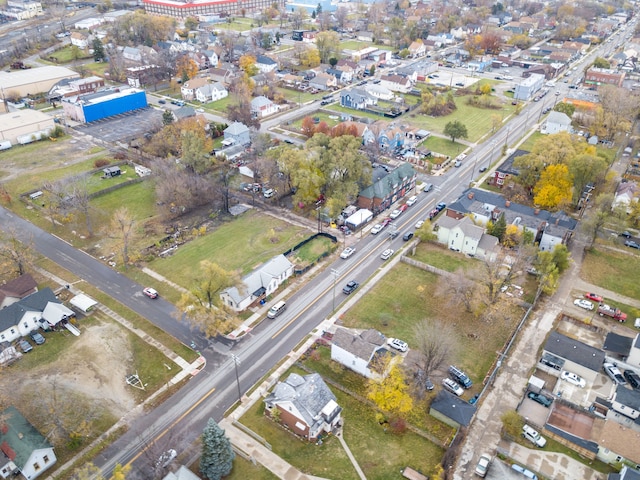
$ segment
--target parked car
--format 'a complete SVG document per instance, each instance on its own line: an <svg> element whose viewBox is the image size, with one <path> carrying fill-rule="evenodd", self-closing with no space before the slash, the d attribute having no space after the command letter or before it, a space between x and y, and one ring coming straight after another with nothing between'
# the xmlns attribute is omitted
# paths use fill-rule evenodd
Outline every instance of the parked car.
<svg viewBox="0 0 640 480"><path fill-rule="evenodd" d="M632 237L631 233L627 231L624 231L620 233L619 236L621 236L625 238L630 239Z"/></svg>
<svg viewBox="0 0 640 480"><path fill-rule="evenodd" d="M584 309L592 311L594 307L592 303L584 299L577 299L572 303L577 306Z"/></svg>
<svg viewBox="0 0 640 480"><path fill-rule="evenodd" d="M33 349L32 345L26 340L24 339L20 339L22 340L19 340L18 344L20 348L23 353L27 353Z"/></svg>
<svg viewBox="0 0 640 480"><path fill-rule="evenodd" d="M628 240L624 242L624 245L631 248L640 249L640 244L637 243L637 242L630 240Z"/></svg>
<svg viewBox="0 0 640 480"><path fill-rule="evenodd" d="M391 212L390 217L391 219L395 219L399 217L402 213L402 211L397 209L396 209Z"/></svg>
<svg viewBox="0 0 640 480"><path fill-rule="evenodd" d="M34 331L29 334L29 335L32 340L37 344L35 345L41 345L45 343L45 337L42 336L39 332L35 331Z"/></svg>
<svg viewBox="0 0 640 480"><path fill-rule="evenodd" d="M387 249L383 251L381 255L381 259L386 260L390 258L394 253L394 250L392 249Z"/></svg>
<svg viewBox="0 0 640 480"><path fill-rule="evenodd" d="M481 173L485 172L486 171L488 167L484 166L480 168L479 171Z"/></svg>
<svg viewBox="0 0 640 480"><path fill-rule="evenodd" d="M376 224L372 227L371 232L371 234L375 235L379 233L385 227L381 224Z"/></svg>
<svg viewBox="0 0 640 480"><path fill-rule="evenodd" d="M436 206L435 208L440 212L446 208L446 203L443 202L439 202Z"/></svg>
<svg viewBox="0 0 640 480"><path fill-rule="evenodd" d="M585 298L593 301L598 303L602 303L603 301L603 297L594 293L585 293Z"/></svg>
<svg viewBox="0 0 640 480"><path fill-rule="evenodd" d="M177 452L173 449L169 449L161 455L158 459L155 464L156 468L164 468L168 467L171 463L177 456Z"/></svg>
<svg viewBox="0 0 640 480"><path fill-rule="evenodd" d="M166 101L162 99L161 99L157 102L160 104L166 104Z"/></svg>
<svg viewBox="0 0 640 480"><path fill-rule="evenodd" d="M359 284L359 283L353 280L347 283L343 289L343 293L348 295L350 294L358 288Z"/></svg>
<svg viewBox="0 0 640 480"><path fill-rule="evenodd" d="M431 220L437 216L440 212L437 208L434 208L429 214L429 219Z"/></svg>
<svg viewBox="0 0 640 480"><path fill-rule="evenodd" d="M524 424L522 434L524 438L530 441L535 445L542 448L546 445L546 439L539 434L540 433L531 427L531 426Z"/></svg>
<svg viewBox="0 0 640 480"><path fill-rule="evenodd" d="M347 259L348 258L354 254L356 250L355 247L348 247L344 249L340 255L340 258L345 259Z"/></svg>
<svg viewBox="0 0 640 480"><path fill-rule="evenodd" d="M385 227L389 225L392 221L392 220L389 216L382 221L382 226Z"/></svg>
<svg viewBox="0 0 640 480"><path fill-rule="evenodd" d="M388 338L387 343L389 346L393 348L402 352L407 352L408 350L408 344L405 342L399 339L395 338Z"/></svg>
<svg viewBox="0 0 640 480"><path fill-rule="evenodd" d="M413 206L417 201L417 196L413 196L409 198L406 203L407 206Z"/></svg>
<svg viewBox="0 0 640 480"><path fill-rule="evenodd" d="M419 229L420 228L424 225L424 221L422 220L421 220L417 222L416 223L414 226L415 229Z"/></svg>
<svg viewBox="0 0 640 480"><path fill-rule="evenodd" d="M489 468L492 458L487 454L482 454L479 459L474 472L478 476L484 478Z"/></svg>
<svg viewBox="0 0 640 480"><path fill-rule="evenodd" d="M443 386L448 390L458 396L461 396L464 392L463 388L457 383L453 380L449 378L444 378L442 381Z"/></svg>
<svg viewBox="0 0 640 480"><path fill-rule="evenodd" d="M553 400L539 393L534 392L530 391L527 395L528 398L546 407L550 407L553 401Z"/></svg>
<svg viewBox="0 0 640 480"><path fill-rule="evenodd" d="M143 289L143 293L148 297L152 299L156 299L158 296L158 292L154 289L150 287L146 287Z"/></svg>
<svg viewBox="0 0 640 480"><path fill-rule="evenodd" d="M619 385L626 385L627 382L622 374L615 364L611 363L604 363L603 366L604 370L611 379L615 383Z"/></svg>
<svg viewBox="0 0 640 480"><path fill-rule="evenodd" d="M584 379L576 374L572 372L566 371L562 371L561 375L561 379L581 388L583 388L587 385Z"/></svg>
<svg viewBox="0 0 640 480"><path fill-rule="evenodd" d="M403 239L404 241L408 241L413 238L414 234L414 232L408 232L403 235Z"/></svg>
<svg viewBox="0 0 640 480"><path fill-rule="evenodd" d="M513 470L518 472L522 474L526 477L531 479L532 480L538 480L538 478L536 474L525 468L517 464L513 464L512 467Z"/></svg>
<svg viewBox="0 0 640 480"><path fill-rule="evenodd" d="M400 206L399 209L402 212L406 211L408 209L408 205L406 204L404 204Z"/></svg>
<svg viewBox="0 0 640 480"><path fill-rule="evenodd" d="M635 389L640 389L640 377L638 374L631 370L627 369L624 373L624 377L627 381L630 386Z"/></svg>

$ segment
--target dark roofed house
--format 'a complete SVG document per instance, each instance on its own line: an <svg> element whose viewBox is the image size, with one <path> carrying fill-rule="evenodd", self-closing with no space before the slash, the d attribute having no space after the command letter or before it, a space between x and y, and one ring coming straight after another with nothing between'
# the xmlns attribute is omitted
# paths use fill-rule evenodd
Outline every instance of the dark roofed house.
<svg viewBox="0 0 640 480"><path fill-rule="evenodd" d="M411 164L404 163L377 181L372 185L360 191L357 202L359 208L365 208L377 214L390 207L392 203L408 194L411 190L415 188L416 173Z"/></svg>
<svg viewBox="0 0 640 480"><path fill-rule="evenodd" d="M357 88L343 90L340 94L340 105L343 107L359 110L363 110L369 107L377 104L377 99L373 96L369 94L366 90Z"/></svg>
<svg viewBox="0 0 640 480"><path fill-rule="evenodd" d="M557 332L553 330L544 346L541 363L544 370L559 373L560 370L568 370L582 377L588 382L593 382L602 368L605 358L605 354L603 351Z"/></svg>
<svg viewBox="0 0 640 480"><path fill-rule="evenodd" d="M609 356L615 356L622 360L627 358L631 349L633 342L633 338L612 332L609 332L605 338L603 349Z"/></svg>
<svg viewBox="0 0 640 480"><path fill-rule="evenodd" d="M0 413L0 451L4 454L0 456L0 477L5 478L20 474L28 480L36 479L55 464L57 460L53 448L45 438L15 407L10 407Z"/></svg>
<svg viewBox="0 0 640 480"><path fill-rule="evenodd" d="M608 475L607 480L640 480L640 472L631 468L631 467L624 465L619 473L611 473Z"/></svg>
<svg viewBox="0 0 640 480"><path fill-rule="evenodd" d="M0 286L0 309L8 306L37 291L37 284L30 274L24 274Z"/></svg>
<svg viewBox="0 0 640 480"><path fill-rule="evenodd" d="M628 388L623 385L617 385L614 397L612 401L612 409L617 412L622 414L629 418L636 420L640 419L640 391ZM640 462L640 451L637 461Z"/></svg>
<svg viewBox="0 0 640 480"><path fill-rule="evenodd" d="M380 364L377 360L390 352L386 347L386 339L384 335L378 331L373 329L366 330L359 333L342 328L338 328L336 331L332 340L331 353L331 359L360 374L367 378L373 378L378 376L376 369Z"/></svg>
<svg viewBox="0 0 640 480"><path fill-rule="evenodd" d="M508 157L500 166L495 169L493 183L501 187L504 186L506 180L511 176L519 176L519 170L513 166L515 159L521 156L529 154L530 152L522 149L518 149Z"/></svg>
<svg viewBox="0 0 640 480"><path fill-rule="evenodd" d="M318 373L309 374L304 377L293 372L284 382L278 382L271 394L265 397L265 415L272 416L275 409L279 410L279 419L281 424L285 425L296 434L310 441L316 441L321 434L331 432L341 425L341 414L342 409L337 403L336 398Z"/></svg>
<svg viewBox="0 0 640 480"><path fill-rule="evenodd" d="M475 405L471 405L466 401L442 389L432 401L429 414L441 421L455 428L469 425L476 411Z"/></svg>

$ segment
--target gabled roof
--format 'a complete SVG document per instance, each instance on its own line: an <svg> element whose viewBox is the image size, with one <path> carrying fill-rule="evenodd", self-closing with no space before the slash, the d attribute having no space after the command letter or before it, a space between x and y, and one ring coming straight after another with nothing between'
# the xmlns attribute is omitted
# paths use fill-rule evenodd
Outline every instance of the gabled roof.
<svg viewBox="0 0 640 480"><path fill-rule="evenodd" d="M605 359L605 352L585 344L577 340L570 338L555 331L552 331L544 347L544 350L564 359L580 365L593 371L600 372Z"/></svg>
<svg viewBox="0 0 640 480"><path fill-rule="evenodd" d="M277 65L277 62L271 58L267 56L263 55L258 55L256 58L256 63L269 66L273 65Z"/></svg>
<svg viewBox="0 0 640 480"><path fill-rule="evenodd" d="M629 389L622 385L617 385L615 395L615 401L619 403L628 407L632 408L637 411L640 411L640 391L633 389Z"/></svg>
<svg viewBox="0 0 640 480"><path fill-rule="evenodd" d="M549 114L547 118L547 123L553 123L565 126L571 125L571 119L564 113L552 110Z"/></svg>
<svg viewBox="0 0 640 480"><path fill-rule="evenodd" d="M385 344L385 338L383 334L376 330L372 329L366 330L358 334L343 328L338 328L333 336L332 343L355 356L368 362L372 357L376 350Z"/></svg>
<svg viewBox="0 0 640 480"><path fill-rule="evenodd" d="M37 289L37 284L31 275L27 273L20 276L0 286L0 304L7 297L23 298L30 294L34 293Z"/></svg>
<svg viewBox="0 0 640 480"><path fill-rule="evenodd" d="M603 350L624 356L628 356L630 351L633 340L633 338L627 336L621 335L611 332L609 332L606 337L603 347Z"/></svg>
<svg viewBox="0 0 640 480"><path fill-rule="evenodd" d="M259 296L261 290L266 288L273 278L278 278L294 265L283 255L281 254L274 257L257 269L245 276L242 280L243 285L246 289L246 293L241 293L236 286L224 290L237 304L241 303L247 297L253 295Z"/></svg>
<svg viewBox="0 0 640 480"><path fill-rule="evenodd" d="M515 176L519 175L519 170L513 166L515 159L521 156L529 154L530 152L522 149L518 149L508 157L495 171L506 174Z"/></svg>
<svg viewBox="0 0 640 480"><path fill-rule="evenodd" d="M62 303L56 297L52 290L49 287L34 293L7 307L0 310L0 331L4 331L11 327L15 326L23 317L26 312L43 312L49 302L58 304Z"/></svg>
<svg viewBox="0 0 640 480"><path fill-rule="evenodd" d="M404 163L372 185L362 190L359 195L365 198L384 198L390 194L404 179L415 176L415 172L411 164L407 163Z"/></svg>
<svg viewBox="0 0 640 480"><path fill-rule="evenodd" d="M264 106L270 105L274 103L265 96L258 96L251 100L251 107L254 108L258 108Z"/></svg>
<svg viewBox="0 0 640 480"><path fill-rule="evenodd" d="M249 128L247 126L240 122L235 122L230 125L224 130L224 133L228 133L232 135L238 135L249 131Z"/></svg>
<svg viewBox="0 0 640 480"><path fill-rule="evenodd" d="M444 390L441 390L432 401L431 408L454 421L460 425L465 426L469 425L475 413L476 409L475 405L471 405L466 401Z"/></svg>
<svg viewBox="0 0 640 480"><path fill-rule="evenodd" d="M184 83L182 88L185 89L190 90L194 90L199 88L209 83L208 79L204 77L197 77L192 79L191 79Z"/></svg>
<svg viewBox="0 0 640 480"><path fill-rule="evenodd" d="M613 420L609 420L604 422L597 438L593 438L601 448L605 448L616 454L621 456L630 461L636 463L640 463L640 450L638 447L638 432L634 429L624 427L623 425ZM624 478L633 478L628 476Z"/></svg>
<svg viewBox="0 0 640 480"><path fill-rule="evenodd" d="M2 426L7 428L0 428L0 450L21 469L25 466L30 456L34 450L49 448L53 447L18 410L12 406L1 412L0 415Z"/></svg>

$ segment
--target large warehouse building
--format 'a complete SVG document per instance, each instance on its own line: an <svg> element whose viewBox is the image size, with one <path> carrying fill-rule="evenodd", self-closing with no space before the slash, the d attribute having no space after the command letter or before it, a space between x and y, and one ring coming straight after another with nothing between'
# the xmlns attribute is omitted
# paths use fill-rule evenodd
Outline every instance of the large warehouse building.
<svg viewBox="0 0 640 480"><path fill-rule="evenodd" d="M56 66L47 66L23 70L5 71L0 71L0 95L2 100L16 96L23 98L29 95L34 95L42 93L47 93L55 84L64 79L75 78L80 78L79 73L64 67Z"/></svg>
<svg viewBox="0 0 640 480"><path fill-rule="evenodd" d="M281 10L284 8L284 0L239 0L195 0L191 1L165 0L143 0L144 8L147 13L167 16L180 19L219 14L238 15L259 12L271 7L276 2Z"/></svg>
<svg viewBox="0 0 640 480"><path fill-rule="evenodd" d="M28 109L22 109L16 111L0 115L0 141L10 141L12 145L29 143L32 141L48 137L55 127L54 118L36 110Z"/></svg>
<svg viewBox="0 0 640 480"><path fill-rule="evenodd" d="M66 116L75 121L83 123L88 123L100 120L109 117L148 107L145 91L139 89L138 88L118 88L72 97L62 99L62 105Z"/></svg>

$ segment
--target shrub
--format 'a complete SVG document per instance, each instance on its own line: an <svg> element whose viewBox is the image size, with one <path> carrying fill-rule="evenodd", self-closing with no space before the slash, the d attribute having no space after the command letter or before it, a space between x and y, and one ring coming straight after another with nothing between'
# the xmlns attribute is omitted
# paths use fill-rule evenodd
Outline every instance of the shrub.
<svg viewBox="0 0 640 480"><path fill-rule="evenodd" d="M407 429L407 425L405 419L404 419L400 417L395 417L391 419L389 423L389 427L394 434L401 434L405 433Z"/></svg>
<svg viewBox="0 0 640 480"><path fill-rule="evenodd" d="M102 157L103 158L99 158L94 161L94 167L97 168L101 168L106 166L110 164L111 163L109 159Z"/></svg>

